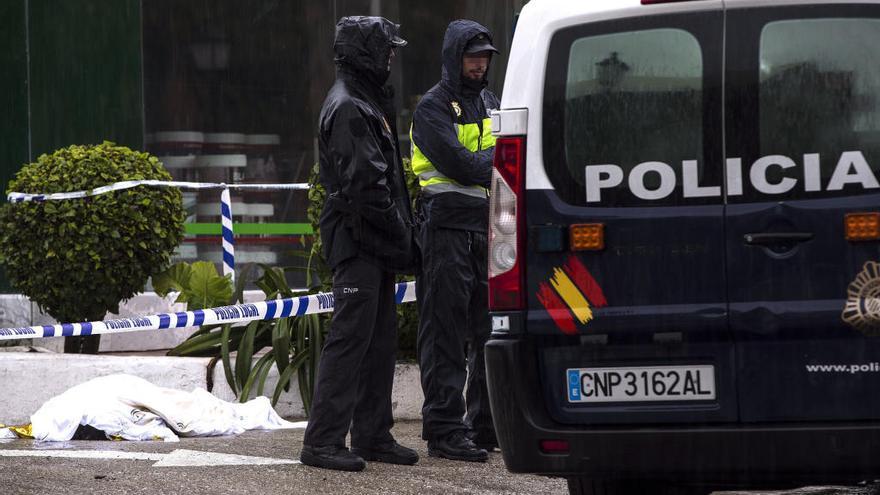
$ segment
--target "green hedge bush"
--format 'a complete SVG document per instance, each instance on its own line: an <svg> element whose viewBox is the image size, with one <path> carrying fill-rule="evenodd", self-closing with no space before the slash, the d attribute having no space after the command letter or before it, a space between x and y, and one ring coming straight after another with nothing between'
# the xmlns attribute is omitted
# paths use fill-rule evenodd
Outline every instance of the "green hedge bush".
<svg viewBox="0 0 880 495"><path fill-rule="evenodd" d="M148 278L168 267L171 254L182 239L185 214L178 189L139 186L135 188L80 199L37 202L8 203L0 207L0 259L13 286L38 304L42 310L61 322L100 321L108 311L117 313L119 302L130 298L143 289ZM120 181L149 179L172 180L155 156L105 142L99 145L74 145L40 157L36 162L25 165L9 184L7 192L40 193L46 194L91 189Z"/></svg>

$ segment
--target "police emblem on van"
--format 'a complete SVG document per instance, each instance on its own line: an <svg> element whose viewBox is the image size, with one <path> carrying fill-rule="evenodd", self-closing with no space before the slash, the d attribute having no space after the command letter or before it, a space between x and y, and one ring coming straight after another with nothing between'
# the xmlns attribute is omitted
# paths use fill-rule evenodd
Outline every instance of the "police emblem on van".
<svg viewBox="0 0 880 495"><path fill-rule="evenodd" d="M548 282L542 282L536 295L539 300L560 330L566 334L576 334L577 330L575 320L584 325L593 319L592 308L603 307L607 305L607 301L601 288L591 274L576 256L570 256L562 267L554 267L553 273Z"/></svg>
<svg viewBox="0 0 880 495"><path fill-rule="evenodd" d="M800 163L785 155L770 155L758 158L748 169L748 182L754 190L762 194L775 195L787 193L799 185L805 191L840 191L848 184L859 184L864 189L880 189L880 184L861 151L844 151L839 157L832 175L826 184L821 184L820 153L808 153L803 155ZM587 203L601 202L601 190L619 187L626 180L631 193L642 200L663 200L678 190L684 198L721 197L721 185L699 185L699 164L697 160L683 160L678 172L669 164L658 161L650 161L639 163L629 171L626 178L623 168L615 164L586 165L584 179ZM743 196L743 181L744 165L741 158L726 158L727 192L729 196ZM801 180L791 177L785 177L776 182L771 181L769 173L773 168L798 170ZM646 184L658 182L655 188Z"/></svg>
<svg viewBox="0 0 880 495"><path fill-rule="evenodd" d="M868 336L880 336L880 263L870 261L865 263L862 270L850 284L848 290L848 298L841 316L844 321Z"/></svg>

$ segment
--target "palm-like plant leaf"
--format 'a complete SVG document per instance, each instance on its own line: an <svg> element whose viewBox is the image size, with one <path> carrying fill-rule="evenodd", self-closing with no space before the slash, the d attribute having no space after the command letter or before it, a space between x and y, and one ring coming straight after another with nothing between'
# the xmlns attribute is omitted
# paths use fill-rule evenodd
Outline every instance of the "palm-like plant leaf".
<svg viewBox="0 0 880 495"><path fill-rule="evenodd" d="M225 377L232 391L237 395L239 390L236 383L231 365L230 350L230 344L232 327L230 323L222 326L222 330L220 333L220 348Z"/></svg>
<svg viewBox="0 0 880 495"><path fill-rule="evenodd" d="M219 332L214 332L210 333L206 333L190 338L168 352L168 355L177 356L185 356L197 354L216 348L221 342L221 336Z"/></svg>
<svg viewBox="0 0 880 495"><path fill-rule="evenodd" d="M255 265L251 263L246 263L238 272L232 296L230 300L230 304L244 303L243 294L247 283L250 278L250 276L254 269Z"/></svg>
<svg viewBox="0 0 880 495"><path fill-rule="evenodd" d="M253 361L254 347L254 342L260 321L256 320L251 322L247 325L243 336L239 344L238 351L236 358L235 369L235 375L236 383L242 386L246 381L250 372ZM240 397L245 397L243 392Z"/></svg>
<svg viewBox="0 0 880 495"><path fill-rule="evenodd" d="M276 322L272 330L272 338L273 354L276 365L281 374L289 363L289 358L291 342L291 337L290 333L291 327L291 318L282 318Z"/></svg>
<svg viewBox="0 0 880 495"><path fill-rule="evenodd" d="M304 351L294 356L290 363L280 375L278 384L276 386L272 399L272 404L275 405L288 384L293 373L297 371L305 362L308 358L308 353Z"/></svg>
<svg viewBox="0 0 880 495"><path fill-rule="evenodd" d="M241 393L239 398L242 403L247 401L250 397L250 393L255 383L258 383L258 395L262 395L263 383L265 379L265 376L273 363L273 357L272 353L267 353L260 358L249 374L242 388Z"/></svg>

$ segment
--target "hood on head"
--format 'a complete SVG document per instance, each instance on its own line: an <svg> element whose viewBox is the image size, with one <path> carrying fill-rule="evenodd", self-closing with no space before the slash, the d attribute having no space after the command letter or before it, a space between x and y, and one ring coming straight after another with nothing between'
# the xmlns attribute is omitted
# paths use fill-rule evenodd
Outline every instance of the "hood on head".
<svg viewBox="0 0 880 495"><path fill-rule="evenodd" d="M340 19L336 25L336 33L334 43L335 61L337 65L349 67L369 78L372 82L380 86L384 84L390 73L388 62L392 48L404 46L408 43L398 34L400 26L382 17L372 16L347 16Z"/></svg>
<svg viewBox="0 0 880 495"><path fill-rule="evenodd" d="M480 34L486 35L491 45L492 38L488 29L480 24L470 20L459 19L451 22L448 27L445 34L442 51L443 68L442 73L442 80L456 92L460 91L462 86L462 58L466 45L471 39Z"/></svg>

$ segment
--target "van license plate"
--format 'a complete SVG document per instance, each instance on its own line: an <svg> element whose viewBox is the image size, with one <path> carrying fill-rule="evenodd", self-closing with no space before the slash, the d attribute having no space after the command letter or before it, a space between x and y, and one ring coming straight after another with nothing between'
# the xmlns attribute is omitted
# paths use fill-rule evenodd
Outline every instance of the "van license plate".
<svg viewBox="0 0 880 495"><path fill-rule="evenodd" d="M692 366L622 367L590 368L571 368L566 371L568 390L567 396L570 403L601 403L618 402L711 400L716 398L714 369L712 365Z"/></svg>

